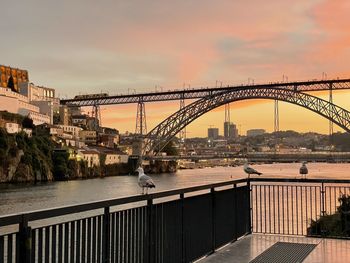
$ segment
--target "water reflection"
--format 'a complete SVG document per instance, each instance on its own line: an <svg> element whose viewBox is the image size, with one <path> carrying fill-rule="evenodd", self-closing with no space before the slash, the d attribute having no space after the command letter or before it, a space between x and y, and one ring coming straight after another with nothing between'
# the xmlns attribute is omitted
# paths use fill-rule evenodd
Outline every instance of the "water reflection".
<svg viewBox="0 0 350 263"><path fill-rule="evenodd" d="M140 193L140 189L137 184L137 176L117 176L112 177L62 182L45 183L34 185L27 184L23 185L0 185L0 215L4 215L55 207L77 204L106 199L110 199L125 196L132 195ZM173 174L164 174L152 175L157 187L154 191L159 191L210 183L241 178L246 177L241 167L218 167L192 170L181 170ZM338 164L308 163L309 173L308 178L327 178L350 179L350 174L345 172L350 170L350 164ZM300 178L299 171L300 163L295 163L291 164L274 164L254 165L251 167L258 167L265 177L279 177Z"/></svg>

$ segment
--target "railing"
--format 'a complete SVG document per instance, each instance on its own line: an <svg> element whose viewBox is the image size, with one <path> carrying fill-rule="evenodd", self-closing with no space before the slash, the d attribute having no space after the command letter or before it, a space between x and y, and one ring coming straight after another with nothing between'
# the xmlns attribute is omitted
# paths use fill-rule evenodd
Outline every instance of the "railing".
<svg viewBox="0 0 350 263"><path fill-rule="evenodd" d="M311 222L316 221L323 215L333 214L339 205L339 195L350 193L350 180L282 179L260 178L252 178L219 183L167 191L146 195L139 195L116 199L22 214L0 217L0 262L111 262L191 262L209 254L224 245L248 233L307 235ZM321 228L317 233L323 233Z"/></svg>
<svg viewBox="0 0 350 263"><path fill-rule="evenodd" d="M317 229L316 234L309 229L312 222L317 221L321 216L334 214L337 210L340 204L338 199L341 195L350 193L350 180L330 180L308 179L282 179L260 178L254 178L250 180L251 186L252 232L270 234L299 235L321 235L325 229ZM316 227L321 227L317 224Z"/></svg>
<svg viewBox="0 0 350 263"><path fill-rule="evenodd" d="M140 195L79 205L8 216L0 217L0 263L5 262L113 262L191 262L213 252L218 248L250 232L250 190L249 183L245 179L168 191L145 195ZM43 223L43 220L56 220L53 222ZM125 204L129 207L120 210Z"/></svg>

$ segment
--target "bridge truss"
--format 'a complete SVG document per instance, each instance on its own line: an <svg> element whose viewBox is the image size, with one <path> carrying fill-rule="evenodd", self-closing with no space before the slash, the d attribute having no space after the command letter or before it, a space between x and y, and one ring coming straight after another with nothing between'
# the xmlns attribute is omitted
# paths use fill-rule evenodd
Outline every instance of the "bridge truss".
<svg viewBox="0 0 350 263"><path fill-rule="evenodd" d="M168 101L175 100L200 99L209 96L213 96L225 92L229 92L233 90L240 90L243 88L249 90L253 88L256 89L263 89L270 88L283 89L293 91L305 92L329 90L333 90L350 89L350 79L337 79L335 80L324 80L316 81L318 80L300 82L278 83L270 83L257 85L239 86L232 86L213 88L200 88L180 90L149 93L142 93L114 96L107 96L107 95L91 97L92 98L81 96L73 99L61 100L61 104L79 106L84 107L84 106L107 105L125 104L132 103L147 102Z"/></svg>
<svg viewBox="0 0 350 263"><path fill-rule="evenodd" d="M310 110L326 118L350 133L350 112L332 103L309 94L301 92L297 89L280 88L272 87L262 87L258 88L254 87L244 87L222 91L218 93L213 93L186 106L170 116L148 133L144 150L144 154L160 152L170 141L177 133L197 118L213 109L231 102L250 99L269 99L287 102L297 105ZM332 88L334 88L333 83Z"/></svg>

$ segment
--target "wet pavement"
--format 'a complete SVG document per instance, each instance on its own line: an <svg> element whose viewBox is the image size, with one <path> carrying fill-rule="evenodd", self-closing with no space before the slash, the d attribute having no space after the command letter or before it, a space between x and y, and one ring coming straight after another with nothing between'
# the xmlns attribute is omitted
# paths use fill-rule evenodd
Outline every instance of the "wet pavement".
<svg viewBox="0 0 350 263"><path fill-rule="evenodd" d="M278 242L302 243L313 244L318 244L315 248L306 258L303 262L306 263L350 263L350 240L313 238L270 235L252 234L244 237L237 241L224 247L220 250L204 259L198 261L201 263L242 263L249 262L255 258L273 245Z"/></svg>

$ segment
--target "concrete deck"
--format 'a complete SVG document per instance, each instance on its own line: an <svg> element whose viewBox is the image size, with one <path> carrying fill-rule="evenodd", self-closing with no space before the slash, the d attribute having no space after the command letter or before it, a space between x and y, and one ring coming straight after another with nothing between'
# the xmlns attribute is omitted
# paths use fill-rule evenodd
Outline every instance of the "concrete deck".
<svg viewBox="0 0 350 263"><path fill-rule="evenodd" d="M273 245L278 241L298 243L306 243L317 244L316 248L313 250L303 262L306 263L350 263L350 240L330 239L299 237L282 236L274 235L266 235L254 234L245 237L231 244L226 246L220 250L204 259L198 261L201 263L248 263L260 254Z"/></svg>

